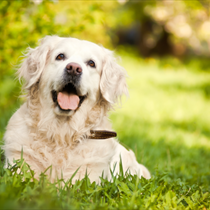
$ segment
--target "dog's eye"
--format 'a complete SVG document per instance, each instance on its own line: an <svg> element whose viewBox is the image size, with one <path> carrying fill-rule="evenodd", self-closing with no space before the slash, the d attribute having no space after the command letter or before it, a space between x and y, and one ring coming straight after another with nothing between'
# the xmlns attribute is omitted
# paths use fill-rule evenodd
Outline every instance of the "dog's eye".
<svg viewBox="0 0 210 210"><path fill-rule="evenodd" d="M95 67L95 65L94 61L90 60L89 59L88 64L89 66L94 67Z"/></svg>
<svg viewBox="0 0 210 210"><path fill-rule="evenodd" d="M64 60L65 59L65 55L63 54L59 54L56 58L56 60Z"/></svg>

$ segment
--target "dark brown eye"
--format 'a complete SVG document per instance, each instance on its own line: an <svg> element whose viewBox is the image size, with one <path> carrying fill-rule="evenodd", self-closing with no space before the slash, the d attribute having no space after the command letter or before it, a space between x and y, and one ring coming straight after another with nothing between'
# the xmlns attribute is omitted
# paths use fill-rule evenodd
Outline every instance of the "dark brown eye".
<svg viewBox="0 0 210 210"><path fill-rule="evenodd" d="M63 54L59 54L56 58L56 60L64 60L65 59L65 55Z"/></svg>
<svg viewBox="0 0 210 210"><path fill-rule="evenodd" d="M90 60L89 59L88 64L89 66L94 67L95 67L95 65L94 61Z"/></svg>

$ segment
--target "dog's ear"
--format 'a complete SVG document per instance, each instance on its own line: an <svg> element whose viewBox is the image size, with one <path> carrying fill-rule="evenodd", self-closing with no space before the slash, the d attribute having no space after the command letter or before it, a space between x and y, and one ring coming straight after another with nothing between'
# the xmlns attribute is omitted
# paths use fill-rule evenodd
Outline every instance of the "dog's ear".
<svg viewBox="0 0 210 210"><path fill-rule="evenodd" d="M55 42L59 37L55 36L46 36L45 38L41 39L40 45L34 49L29 47L26 54L25 55L26 58L23 61L17 73L18 73L18 75L19 79L24 78L26 82L25 86L27 90L28 89L34 84L38 82L41 75L49 57L49 54L52 47Z"/></svg>
<svg viewBox="0 0 210 210"><path fill-rule="evenodd" d="M113 53L110 51L106 49L105 48L106 53L105 62L102 70L102 74L100 84L100 88L102 95L106 100L112 104L113 104L118 101L118 100L124 93L127 97L129 95L126 82L126 76L127 76L126 72L123 67L122 67L117 63L115 58L113 57Z"/></svg>

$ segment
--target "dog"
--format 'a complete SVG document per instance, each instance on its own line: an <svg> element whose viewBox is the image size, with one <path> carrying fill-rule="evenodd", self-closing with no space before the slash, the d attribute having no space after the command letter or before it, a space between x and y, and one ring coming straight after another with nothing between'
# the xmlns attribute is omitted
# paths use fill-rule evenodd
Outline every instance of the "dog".
<svg viewBox="0 0 210 210"><path fill-rule="evenodd" d="M110 169L116 177L119 172L119 165L121 162L124 173L128 172L148 179L150 178L150 173L146 167L138 163L133 152L126 149L114 138L110 122L108 118L108 112L113 109L120 99L123 94L128 95L125 70L117 63L112 51L91 42L72 38L64 38L56 36L46 36L41 40L40 45L33 49L29 48L21 65L18 71L19 79L24 79L25 81L23 88L26 94L26 101L14 114L9 121L4 137L5 142L4 146L6 161L6 165L13 164L13 159L21 159L21 151L23 151L23 158L35 172L35 177L39 178L39 174L51 166L50 176L52 181L62 176L64 180L70 179L76 170L78 170L73 180L82 179L87 173L91 181L100 182L100 178L102 174L110 180L112 179ZM112 138L101 139L105 133ZM102 134L97 137L93 138L94 134Z"/></svg>

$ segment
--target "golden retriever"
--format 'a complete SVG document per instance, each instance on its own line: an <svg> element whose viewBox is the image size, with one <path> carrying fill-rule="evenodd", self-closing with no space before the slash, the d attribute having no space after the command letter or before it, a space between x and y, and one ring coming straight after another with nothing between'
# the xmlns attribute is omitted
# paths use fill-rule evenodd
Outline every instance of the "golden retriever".
<svg viewBox="0 0 210 210"><path fill-rule="evenodd" d="M4 147L6 159L6 164L13 164L13 159L20 159L22 148L24 159L36 173L36 177L50 166L52 166L51 175L52 180L62 175L65 180L70 178L79 167L79 169L73 180L84 178L86 171L91 181L99 182L102 174L110 180L111 180L110 168L116 176L119 172L119 164L121 159L124 172L128 171L132 174L136 174L140 177L150 178L150 173L145 167L137 162L134 153L125 149L115 138L110 138L101 140L97 140L89 138L91 130L102 130L111 131L111 125L107 115L114 105L123 94L128 95L127 87L125 78L126 74L123 68L117 64L112 52L102 47L90 42L71 38L63 38L56 36L47 36L41 40L40 45L34 49L30 47L21 66L18 70L19 78L24 78L25 82L24 89L26 93L26 101L16 112L11 118L8 124L6 132L4 136L5 143Z"/></svg>

